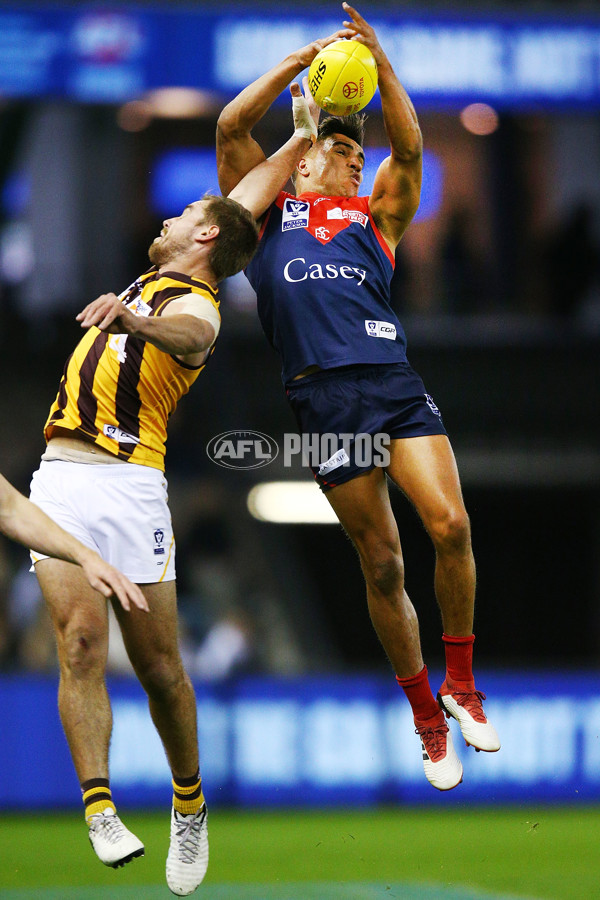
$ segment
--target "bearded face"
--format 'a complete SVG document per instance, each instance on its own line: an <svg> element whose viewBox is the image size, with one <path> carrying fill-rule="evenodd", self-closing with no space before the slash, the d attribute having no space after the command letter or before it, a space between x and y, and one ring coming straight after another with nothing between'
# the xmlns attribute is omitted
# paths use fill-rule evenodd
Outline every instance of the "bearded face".
<svg viewBox="0 0 600 900"><path fill-rule="evenodd" d="M194 236L195 230L203 223L203 207L204 201L195 201L184 209L181 215L165 220L160 235L154 240L149 249L148 253L150 261L158 267L166 265L176 259L186 255L195 248Z"/></svg>
<svg viewBox="0 0 600 900"><path fill-rule="evenodd" d="M183 254L187 253L193 246L193 242L189 236L182 235L170 234L169 230L167 227L153 242L150 246L148 251L148 255L151 262L158 267L164 266Z"/></svg>

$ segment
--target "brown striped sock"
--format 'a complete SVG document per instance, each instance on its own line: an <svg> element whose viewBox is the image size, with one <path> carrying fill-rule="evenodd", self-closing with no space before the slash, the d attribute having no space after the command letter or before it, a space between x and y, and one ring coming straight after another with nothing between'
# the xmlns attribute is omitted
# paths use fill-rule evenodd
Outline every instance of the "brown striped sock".
<svg viewBox="0 0 600 900"><path fill-rule="evenodd" d="M91 818L94 814L102 813L105 809L110 808L116 812L115 804L112 801L112 797L108 779L100 778L86 780L88 781L81 783L82 797L85 808L85 816L87 824L90 824Z"/></svg>
<svg viewBox="0 0 600 900"><path fill-rule="evenodd" d="M194 776L187 778L180 778L174 775L172 781L174 791L173 798L173 806L175 810L181 814L187 815L197 813L202 807L205 801L202 791L202 784L199 771Z"/></svg>

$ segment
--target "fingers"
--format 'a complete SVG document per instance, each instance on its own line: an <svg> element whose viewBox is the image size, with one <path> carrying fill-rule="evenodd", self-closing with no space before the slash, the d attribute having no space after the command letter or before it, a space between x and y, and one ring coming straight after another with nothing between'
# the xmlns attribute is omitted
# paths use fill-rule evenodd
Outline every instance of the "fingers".
<svg viewBox="0 0 600 900"><path fill-rule="evenodd" d="M351 6L346 2L342 2L342 6L346 12L350 15L353 21L357 24L367 24L365 19ZM352 23L342 23L346 26Z"/></svg>
<svg viewBox="0 0 600 900"><path fill-rule="evenodd" d="M290 86L290 92L293 98L294 97L298 97L302 96L300 86L297 82L293 82Z"/></svg>
<svg viewBox="0 0 600 900"><path fill-rule="evenodd" d="M101 295L101 296L91 303L86 306L81 312L76 315L76 320L80 322L81 327L85 329L95 325L101 330L108 327L119 317L123 314L124 308L122 304L114 294Z"/></svg>
<svg viewBox="0 0 600 900"><path fill-rule="evenodd" d="M314 42L315 46L317 46L319 50L340 39L351 37L353 35L347 26L338 30L327 37Z"/></svg>
<svg viewBox="0 0 600 900"><path fill-rule="evenodd" d="M125 611L130 611L132 604L144 612L149 612L148 602L138 585L133 583L117 569L100 558L97 554L90 552L81 563L90 585L108 599L114 596L118 599Z"/></svg>
<svg viewBox="0 0 600 900"><path fill-rule="evenodd" d="M112 589L111 593L114 593L124 610L129 612L132 604L139 609L145 612L149 612L149 607L146 598L138 586L132 583L122 575L117 572L115 576L111 575L110 582Z"/></svg>
<svg viewBox="0 0 600 900"><path fill-rule="evenodd" d="M375 33L364 18L352 7L343 1L342 5L344 9L350 16L353 21L344 21L343 25L348 29L354 30L353 39L359 40L365 37L365 31Z"/></svg>

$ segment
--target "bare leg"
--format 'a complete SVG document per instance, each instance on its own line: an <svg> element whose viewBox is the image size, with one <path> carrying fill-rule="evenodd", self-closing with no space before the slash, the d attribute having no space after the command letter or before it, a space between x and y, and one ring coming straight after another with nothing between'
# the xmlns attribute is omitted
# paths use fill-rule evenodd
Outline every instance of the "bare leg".
<svg viewBox="0 0 600 900"><path fill-rule="evenodd" d="M112 722L111 708L105 685L105 672L108 644L108 618L105 598L91 588L79 567L56 559L46 559L36 563L36 573L51 616L56 637L60 672L58 703L61 719L79 781L84 782L92 778L108 778L108 754Z"/></svg>
<svg viewBox="0 0 600 900"><path fill-rule="evenodd" d="M326 495L341 523L358 551L367 589L368 608L376 632L397 675L403 678L416 674L423 668L418 622L415 610L404 588L404 569L400 541L396 522L391 509L385 476L382 469L374 469L328 491Z"/></svg>
<svg viewBox="0 0 600 900"><path fill-rule="evenodd" d="M371 619L410 703L418 733L422 740L424 772L429 781L440 790L450 790L462 780L462 766L454 750L444 716L432 694L421 651L418 622L415 610L404 589L404 575L401 550L396 521L392 513L384 470L377 468L327 492L327 496L338 517L358 550L367 586L367 595Z"/></svg>
<svg viewBox="0 0 600 900"><path fill-rule="evenodd" d="M464 506L454 454L446 436L438 435L391 441L391 460L388 473L414 505L435 546L436 560L434 585L445 633L454 636L472 635L473 627L476 575L472 550L469 520Z"/></svg>
<svg viewBox="0 0 600 900"><path fill-rule="evenodd" d="M196 697L190 680L184 669L179 650L175 582L140 585L150 605L150 613L144 613L137 609L126 612L115 602L114 607L122 632L125 645L134 669L148 696L151 717L160 736L173 774L184 778L194 776L199 766L197 730Z"/></svg>

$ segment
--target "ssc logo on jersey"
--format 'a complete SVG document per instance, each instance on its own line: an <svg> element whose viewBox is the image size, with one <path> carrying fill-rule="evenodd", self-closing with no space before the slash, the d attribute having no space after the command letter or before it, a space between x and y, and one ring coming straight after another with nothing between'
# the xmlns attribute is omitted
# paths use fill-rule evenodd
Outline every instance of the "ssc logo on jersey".
<svg viewBox="0 0 600 900"><path fill-rule="evenodd" d="M381 338L392 340L396 340L396 326L392 323L374 320L365 320L365 328L367 333L370 337Z"/></svg>
<svg viewBox="0 0 600 900"><path fill-rule="evenodd" d="M309 221L309 214L310 208L309 203L291 198L286 198L284 204L282 214L282 231L308 227Z"/></svg>

